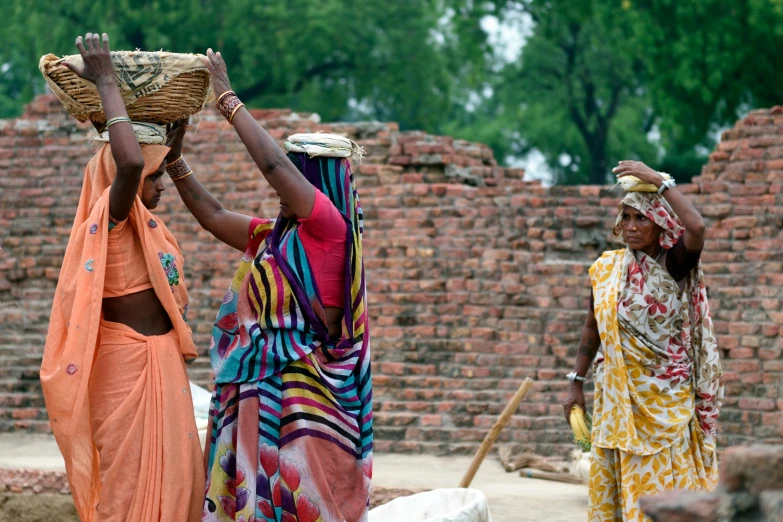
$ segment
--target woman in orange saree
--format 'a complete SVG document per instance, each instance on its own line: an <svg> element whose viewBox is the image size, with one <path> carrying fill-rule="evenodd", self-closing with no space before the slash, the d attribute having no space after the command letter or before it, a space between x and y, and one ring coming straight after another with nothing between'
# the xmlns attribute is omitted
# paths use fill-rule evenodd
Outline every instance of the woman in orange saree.
<svg viewBox="0 0 783 522"><path fill-rule="evenodd" d="M87 35L86 48L80 36L77 41L85 66L65 65L98 86L108 121L99 141L109 141L100 147L87 166L81 195L55 294L40 375L52 429L63 456L74 502L82 521L184 522L200 520L205 486L205 476L185 364L197 356L190 329L185 322L188 303L181 250L163 222L149 211L157 206L164 188L161 181L169 150L163 128L130 122L115 81L107 36Z"/></svg>

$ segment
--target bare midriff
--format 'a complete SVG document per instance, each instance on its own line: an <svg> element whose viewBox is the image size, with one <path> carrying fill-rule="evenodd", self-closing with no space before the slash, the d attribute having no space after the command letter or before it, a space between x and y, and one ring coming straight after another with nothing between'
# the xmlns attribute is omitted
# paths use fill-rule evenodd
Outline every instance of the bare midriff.
<svg viewBox="0 0 783 522"><path fill-rule="evenodd" d="M154 289L149 289L123 296L103 299L102 309L104 320L124 324L141 334L146 336L163 335L169 332L173 327L171 320L155 293Z"/></svg>

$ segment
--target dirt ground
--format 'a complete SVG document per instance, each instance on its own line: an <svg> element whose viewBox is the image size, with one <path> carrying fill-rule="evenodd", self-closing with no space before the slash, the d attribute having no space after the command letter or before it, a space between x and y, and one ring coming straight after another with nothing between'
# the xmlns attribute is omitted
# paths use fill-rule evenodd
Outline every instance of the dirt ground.
<svg viewBox="0 0 783 522"><path fill-rule="evenodd" d="M59 522L79 522L67 489L62 458L52 437L14 434L0 434L0 522L47 522L55 520ZM523 478L516 473L506 473L498 460L491 456L483 463L470 487L483 491L488 500L493 522L582 522L586 519L587 503L587 488L583 486ZM372 504L373 508L398 497L432 489L456 487L470 464L470 457L460 456L437 457L428 455L374 454Z"/></svg>

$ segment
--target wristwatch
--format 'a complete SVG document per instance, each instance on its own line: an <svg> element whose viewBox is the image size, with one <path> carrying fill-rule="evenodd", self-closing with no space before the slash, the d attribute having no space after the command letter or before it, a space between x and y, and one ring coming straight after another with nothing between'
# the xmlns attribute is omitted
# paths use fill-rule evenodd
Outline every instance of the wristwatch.
<svg viewBox="0 0 783 522"><path fill-rule="evenodd" d="M572 383L576 381L579 381L585 383L587 382L587 378L579 376L576 372L572 372L566 375L567 379Z"/></svg>
<svg viewBox="0 0 783 522"><path fill-rule="evenodd" d="M669 178L671 179L664 180L658 190L658 194L661 195L665 190L676 186L675 180L673 178Z"/></svg>

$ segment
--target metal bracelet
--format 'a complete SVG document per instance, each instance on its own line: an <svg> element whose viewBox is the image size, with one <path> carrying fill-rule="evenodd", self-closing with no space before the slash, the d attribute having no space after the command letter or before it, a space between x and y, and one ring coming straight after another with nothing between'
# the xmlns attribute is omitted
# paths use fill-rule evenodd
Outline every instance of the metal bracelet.
<svg viewBox="0 0 783 522"><path fill-rule="evenodd" d="M217 104L219 105L223 99L225 97L229 95L236 95L236 93L232 90L228 90L230 91L226 91L217 98L216 103Z"/></svg>
<svg viewBox="0 0 783 522"><path fill-rule="evenodd" d="M669 178L671 179L664 180L658 190L658 194L660 195L667 189L669 189L676 186L675 180L673 178Z"/></svg>
<svg viewBox="0 0 783 522"><path fill-rule="evenodd" d="M233 124L233 119L239 109L245 106L245 103L241 103L235 107L232 112L229 118L228 119L229 123Z"/></svg>
<svg viewBox="0 0 783 522"><path fill-rule="evenodd" d="M171 163L166 166L166 171L174 182L183 179L188 176L192 174L192 170L186 162L183 156L180 156L178 159Z"/></svg>
<svg viewBox="0 0 783 522"><path fill-rule="evenodd" d="M572 383L576 382L574 381L579 381L585 383L587 382L587 378L579 376L576 372L572 372L566 375L567 379Z"/></svg>
<svg viewBox="0 0 783 522"><path fill-rule="evenodd" d="M105 129L108 129L112 125L116 123L123 122L133 123L132 122L132 120L128 117L115 117L108 120L105 125Z"/></svg>
<svg viewBox="0 0 783 522"><path fill-rule="evenodd" d="M184 179L193 174L192 170L184 174L176 177L171 177L172 181L176 182Z"/></svg>
<svg viewBox="0 0 783 522"><path fill-rule="evenodd" d="M225 97L221 101L217 106L218 109L225 118L231 123L234 115L238 108L244 105L239 99L236 95L232 94L232 95Z"/></svg>

